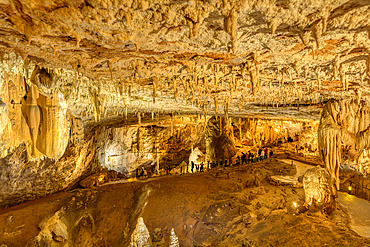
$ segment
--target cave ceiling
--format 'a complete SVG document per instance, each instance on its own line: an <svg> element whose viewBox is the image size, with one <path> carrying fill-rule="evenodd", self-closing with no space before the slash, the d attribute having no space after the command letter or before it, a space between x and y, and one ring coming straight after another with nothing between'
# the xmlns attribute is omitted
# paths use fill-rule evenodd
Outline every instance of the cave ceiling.
<svg viewBox="0 0 370 247"><path fill-rule="evenodd" d="M206 113L213 114L227 108L231 115L274 115L310 118L318 118L319 108L305 106L332 98L355 97L355 89L361 88L363 97L370 96L370 0L266 0L262 1L174 0L170 1L120 0L0 0L0 48L2 61L11 52L40 66L57 70L59 74L74 72L102 88L108 93L118 93L117 84L130 85L130 97L136 94L137 103L129 105L129 109L144 109L149 112L162 110ZM280 106L289 105L301 103L302 107L296 112ZM252 83L257 83L255 93ZM260 105L270 105L267 109Z"/></svg>

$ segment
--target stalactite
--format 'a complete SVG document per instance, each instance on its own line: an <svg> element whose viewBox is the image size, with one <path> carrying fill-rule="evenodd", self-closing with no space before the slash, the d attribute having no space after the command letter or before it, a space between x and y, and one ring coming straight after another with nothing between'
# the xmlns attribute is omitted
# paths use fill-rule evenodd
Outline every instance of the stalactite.
<svg viewBox="0 0 370 247"><path fill-rule="evenodd" d="M357 88L355 92L356 94L356 101L357 105L360 105L361 101L362 92L360 88Z"/></svg>
<svg viewBox="0 0 370 247"><path fill-rule="evenodd" d="M231 42L232 46L231 46L233 53L235 53L237 48L236 41L236 33L238 26L238 11L236 8L232 8L230 12L224 17L224 28L227 33L231 36Z"/></svg>
<svg viewBox="0 0 370 247"><path fill-rule="evenodd" d="M177 79L173 78L172 80L173 80L174 96L175 101L177 101L177 92L178 94L177 86Z"/></svg>
<svg viewBox="0 0 370 247"><path fill-rule="evenodd" d="M171 114L171 136L173 136L174 130L174 116L172 112Z"/></svg>
<svg viewBox="0 0 370 247"><path fill-rule="evenodd" d="M370 54L368 54L366 58L366 73L369 79L370 77ZM369 37L370 35L370 31L369 32ZM368 30L370 30L370 29L369 27Z"/></svg>
<svg viewBox="0 0 370 247"><path fill-rule="evenodd" d="M112 61L108 60L108 65L111 77L111 80L113 80L113 72L112 65Z"/></svg>
<svg viewBox="0 0 370 247"><path fill-rule="evenodd" d="M238 121L239 123L239 138L241 142L243 140L242 135L242 120L240 117Z"/></svg>
<svg viewBox="0 0 370 247"><path fill-rule="evenodd" d="M280 19L275 17L276 18L272 18L268 23L268 27L270 28L272 34L275 34L276 32L277 27L280 25Z"/></svg>
<svg viewBox="0 0 370 247"><path fill-rule="evenodd" d="M228 114L229 110L229 106L230 98L228 97L227 96L224 102L224 108L225 120L227 121L229 120L229 116Z"/></svg>
<svg viewBox="0 0 370 247"><path fill-rule="evenodd" d="M284 68L280 70L281 78L280 83L280 87L283 87L285 82L284 79Z"/></svg>
<svg viewBox="0 0 370 247"><path fill-rule="evenodd" d="M256 57L254 54L253 61L248 61L248 68L250 73L250 77L252 85L252 92L253 96L256 96L257 92L259 89L260 85L259 70L256 59Z"/></svg>
<svg viewBox="0 0 370 247"><path fill-rule="evenodd" d="M334 60L333 63L333 77L335 81L338 77L340 68L340 56L338 55L336 55Z"/></svg>
<svg viewBox="0 0 370 247"><path fill-rule="evenodd" d="M299 35L300 39L301 39L303 44L306 46L308 46L310 41L311 31L304 30L300 32Z"/></svg>
<svg viewBox="0 0 370 247"><path fill-rule="evenodd" d="M307 80L308 76L309 66L306 64L304 67L304 79Z"/></svg>
<svg viewBox="0 0 370 247"><path fill-rule="evenodd" d="M297 59L292 65L292 67L296 73L297 75L297 77L299 77L301 72L301 68L300 63Z"/></svg>
<svg viewBox="0 0 370 247"><path fill-rule="evenodd" d="M315 71L317 79L318 86L318 90L321 90L321 81L320 77L321 69L319 66L316 66Z"/></svg>
<svg viewBox="0 0 370 247"><path fill-rule="evenodd" d="M313 36L316 42L317 49L319 49L322 45L322 41L321 37L322 39L323 29L323 22L321 19L320 21L313 25L312 30L313 28Z"/></svg>
<svg viewBox="0 0 370 247"><path fill-rule="evenodd" d="M366 70L362 71L359 71L360 82L360 86L362 87L365 86L364 81L365 83Z"/></svg>
<svg viewBox="0 0 370 247"><path fill-rule="evenodd" d="M217 119L218 115L218 98L217 94L215 94L214 99L214 106L215 116Z"/></svg>
<svg viewBox="0 0 370 247"><path fill-rule="evenodd" d="M157 75L156 75L153 81L153 90L152 99L154 104L156 103L156 99L155 101L157 91L157 87L158 79Z"/></svg>
<svg viewBox="0 0 370 247"><path fill-rule="evenodd" d="M93 107L94 116L95 122L100 121L100 114L99 99L96 90L90 87L88 88L90 95Z"/></svg>
<svg viewBox="0 0 370 247"><path fill-rule="evenodd" d="M218 72L219 74L219 64L214 63L212 68L213 68L214 81L214 85L218 85L219 81Z"/></svg>
<svg viewBox="0 0 370 247"><path fill-rule="evenodd" d="M343 64L340 64L339 68L340 82L341 80L343 90L345 90L346 84L346 76Z"/></svg>

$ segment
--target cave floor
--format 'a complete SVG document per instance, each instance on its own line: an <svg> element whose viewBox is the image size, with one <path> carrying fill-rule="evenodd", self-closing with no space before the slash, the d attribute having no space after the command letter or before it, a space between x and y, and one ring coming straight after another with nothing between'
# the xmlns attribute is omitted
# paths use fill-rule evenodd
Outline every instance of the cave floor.
<svg viewBox="0 0 370 247"><path fill-rule="evenodd" d="M0 245L11 246L80 246L128 246L138 218L142 216L150 233L153 246L168 246L171 228L174 228L179 240L180 246L365 246L370 245L370 239L360 236L349 228L350 217L339 204L336 211L329 216L316 212L298 213L298 209L293 206L293 202L302 205L304 198L303 189L289 186L275 186L268 181L271 175L295 175L296 169L289 164L273 159L269 159L261 162L227 168L215 169L202 173L162 177L158 179L136 182L111 184L104 186L58 193L36 200L26 202L0 211ZM61 224L66 232L58 233Z"/></svg>

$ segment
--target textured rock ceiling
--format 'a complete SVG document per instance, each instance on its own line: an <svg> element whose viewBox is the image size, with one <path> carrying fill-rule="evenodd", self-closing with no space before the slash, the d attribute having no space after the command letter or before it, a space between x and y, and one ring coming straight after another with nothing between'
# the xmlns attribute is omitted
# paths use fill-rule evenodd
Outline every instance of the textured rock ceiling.
<svg viewBox="0 0 370 247"><path fill-rule="evenodd" d="M370 70L370 0L292 0L210 1L83 0L0 0L0 50L6 53L13 52L43 67L56 69L63 85L84 86L100 96L105 94L114 95L112 99L100 101L113 102L128 106L129 113L133 109L151 111L181 111L213 113L218 109L218 105L225 105L232 114L254 114L317 118L319 112L316 108L302 107L299 112L276 108L285 104L300 103L310 104L330 98L355 97L353 89L362 87L362 96L369 96ZM66 98L74 97L72 88L62 92ZM115 95L123 86L126 96L122 99ZM260 109L260 104L269 104L273 109ZM72 76L74 70L79 74ZM9 60L10 56L1 56ZM131 98L127 102L127 93Z"/></svg>

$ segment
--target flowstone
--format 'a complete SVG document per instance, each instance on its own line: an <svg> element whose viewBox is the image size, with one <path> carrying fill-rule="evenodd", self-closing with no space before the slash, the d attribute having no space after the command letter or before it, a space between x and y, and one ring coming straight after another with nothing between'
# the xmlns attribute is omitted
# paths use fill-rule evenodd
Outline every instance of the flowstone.
<svg viewBox="0 0 370 247"><path fill-rule="evenodd" d="M305 203L308 208L313 208L322 209L330 214L334 200L333 196L335 191L331 177L327 170L318 166L318 167L307 170L303 178L303 185L305 196Z"/></svg>
<svg viewBox="0 0 370 247"><path fill-rule="evenodd" d="M370 149L370 107L366 101L362 101L359 99L343 100L329 100L323 110L318 131L318 143L320 155L322 158L331 176L335 181L337 189L339 189L340 180L339 177L339 168L342 163L346 161L362 173L366 172L370 172L368 167L362 167L360 160L359 160L363 153Z"/></svg>
<svg viewBox="0 0 370 247"><path fill-rule="evenodd" d="M218 117L213 117L209 119L206 128L206 156L207 154L206 161L216 161L227 158L230 158L235 155L236 149L234 140L234 136L231 123L230 118Z"/></svg>

